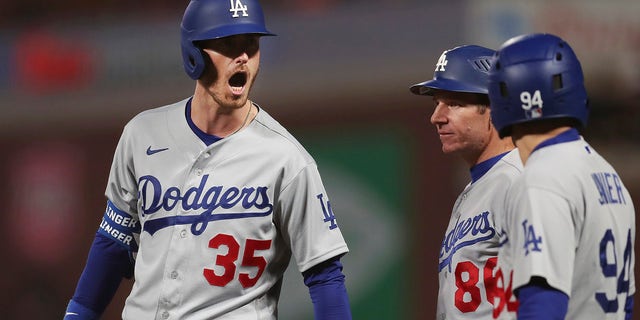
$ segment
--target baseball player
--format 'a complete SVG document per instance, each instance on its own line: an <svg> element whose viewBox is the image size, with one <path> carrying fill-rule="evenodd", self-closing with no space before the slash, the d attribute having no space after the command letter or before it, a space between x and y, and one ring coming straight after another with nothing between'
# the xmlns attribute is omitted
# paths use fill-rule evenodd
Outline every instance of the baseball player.
<svg viewBox="0 0 640 320"><path fill-rule="evenodd" d="M494 66L490 73L489 95L492 103L491 116L501 137L511 136L517 147L524 165L523 173L518 177L509 193L504 223L505 241L499 252L499 259L503 272L512 274L511 288L519 300L517 319L630 319L635 291L634 267L635 215L633 202L618 173L579 133L588 120L588 103L580 61L567 42L552 34L532 34L515 37L505 42L495 55ZM505 308L500 316L505 319L515 318L516 314Z"/></svg>
<svg viewBox="0 0 640 320"><path fill-rule="evenodd" d="M126 125L116 149L106 189L107 205L84 270L66 312L65 319L95 319L103 312L123 278L133 277L135 281L122 312L122 319L276 319L283 274L292 256L309 289L316 319L352 319L340 259L348 251L314 160L293 136L248 96L259 69L260 56L259 37L275 35L266 29L262 10L257 0L192 0L187 7L182 20L181 44L185 70L196 82L194 96L173 104L140 113Z"/></svg>
<svg viewBox="0 0 640 320"><path fill-rule="evenodd" d="M495 221L504 214L505 192L523 168L512 141L500 138L490 119L488 92L488 71L494 50L474 45L466 45L444 51L436 63L433 79L413 85L410 90L415 94L432 96L435 107L430 119L440 137L443 153L459 155L468 165L471 180L458 197L452 210L449 224L445 232L438 263L439 283L437 310L437 319L493 319L494 298L502 296L502 290L498 285L501 274L497 267L497 257L499 245L499 235Z"/></svg>

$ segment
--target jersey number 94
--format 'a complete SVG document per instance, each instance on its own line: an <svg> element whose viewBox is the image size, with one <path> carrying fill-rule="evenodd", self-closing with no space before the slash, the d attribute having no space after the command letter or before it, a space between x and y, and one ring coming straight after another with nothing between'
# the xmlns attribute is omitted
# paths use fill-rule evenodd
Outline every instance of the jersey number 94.
<svg viewBox="0 0 640 320"><path fill-rule="evenodd" d="M605 313L615 313L619 310L618 295L623 294L628 298L629 288L629 274L631 267L632 244L631 237L631 229L628 230L625 248L623 255L622 268L619 275L617 274L618 266L618 258L615 252L615 238L611 229L608 228L600 242L600 250L599 254L600 260L600 264L603 275L607 278L613 278L616 283L616 296L610 301L605 292L596 292L595 297Z"/></svg>

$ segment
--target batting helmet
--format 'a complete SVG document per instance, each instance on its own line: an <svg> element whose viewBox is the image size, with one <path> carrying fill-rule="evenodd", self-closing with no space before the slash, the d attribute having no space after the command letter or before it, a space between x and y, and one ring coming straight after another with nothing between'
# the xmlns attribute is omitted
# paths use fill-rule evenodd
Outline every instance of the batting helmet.
<svg viewBox="0 0 640 320"><path fill-rule="evenodd" d="M187 74L193 79L197 79L202 75L205 66L204 53L197 45L197 41L219 38L241 34L275 35L266 29L263 11L257 0L191 0L185 11L181 25L181 45L184 67Z"/></svg>
<svg viewBox="0 0 640 320"><path fill-rule="evenodd" d="M444 51L436 64L433 79L412 85L410 89L412 93L420 95L433 95L435 89L449 91L473 93L488 94L487 83L488 85L488 73L490 66L490 60L495 51L487 48L475 45L465 45L456 47L452 49Z"/></svg>
<svg viewBox="0 0 640 320"><path fill-rule="evenodd" d="M555 35L547 34L530 34L514 37L504 43L494 56L493 66L489 75L489 97L492 105L491 112L492 120L501 137L510 135L512 125L522 123L542 120L552 118L563 118L572 119L577 122L576 127L586 127L588 116L588 100L581 65L576 55L568 43Z"/></svg>

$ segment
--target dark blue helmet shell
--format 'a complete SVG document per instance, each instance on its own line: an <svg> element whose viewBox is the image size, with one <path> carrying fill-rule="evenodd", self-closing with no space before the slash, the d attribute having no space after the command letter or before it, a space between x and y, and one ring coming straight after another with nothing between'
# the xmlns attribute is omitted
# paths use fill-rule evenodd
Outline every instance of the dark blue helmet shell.
<svg viewBox="0 0 640 320"><path fill-rule="evenodd" d="M456 47L452 49L444 51L436 64L433 79L412 85L409 91L419 95L433 95L434 90L441 90L472 93L488 94L488 72L490 68L491 59L495 51L487 48L475 45L465 45Z"/></svg>
<svg viewBox="0 0 640 320"><path fill-rule="evenodd" d="M235 35L244 34L275 35L266 29L263 11L257 0L191 0L184 13L181 25L181 45L184 67L187 74L193 79L198 79L202 75L205 65L203 53L194 43L202 40L215 39Z"/></svg>
<svg viewBox="0 0 640 320"><path fill-rule="evenodd" d="M489 73L489 96L491 103L491 112L492 120L501 137L510 135L512 125L520 123L530 122L553 118L566 118L575 120L580 127L586 126L589 114L587 93L584 84L583 72L578 58L568 43L555 35L547 34L529 34L515 37L505 42L494 56L492 67Z"/></svg>

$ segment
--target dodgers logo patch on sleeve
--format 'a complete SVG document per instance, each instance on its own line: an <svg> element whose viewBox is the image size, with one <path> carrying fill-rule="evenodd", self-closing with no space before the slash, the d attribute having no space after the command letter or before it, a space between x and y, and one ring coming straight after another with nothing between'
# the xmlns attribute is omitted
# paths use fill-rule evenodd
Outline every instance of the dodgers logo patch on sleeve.
<svg viewBox="0 0 640 320"><path fill-rule="evenodd" d="M107 201L107 206L102 220L99 227L98 232L112 239L126 247L128 251L137 252L138 246L133 235L135 233L140 233L140 226L139 221L127 213L117 208L111 201Z"/></svg>
<svg viewBox="0 0 640 320"><path fill-rule="evenodd" d="M542 237L537 235L533 225L528 225L528 221L526 218L522 223L523 228L524 232L524 240L525 242L523 246L525 257L531 252L529 251L534 251L541 252L541 248L539 247L542 242Z"/></svg>

